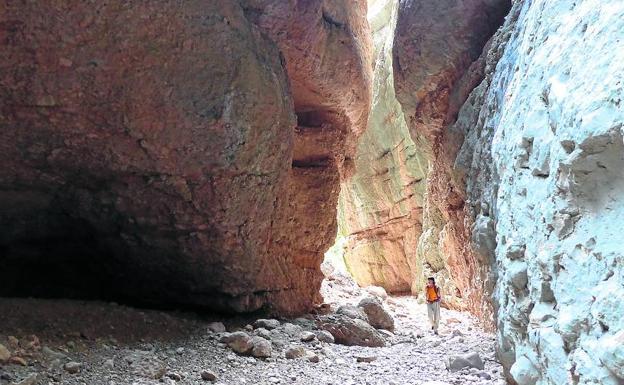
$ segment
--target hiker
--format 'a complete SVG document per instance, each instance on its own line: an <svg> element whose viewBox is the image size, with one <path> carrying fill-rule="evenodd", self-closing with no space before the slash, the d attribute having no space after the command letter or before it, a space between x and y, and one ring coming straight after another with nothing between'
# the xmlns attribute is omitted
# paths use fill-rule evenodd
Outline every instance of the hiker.
<svg viewBox="0 0 624 385"><path fill-rule="evenodd" d="M427 283L425 290L426 298L427 302L428 316L431 324L431 328L436 335L438 334L438 330L440 318L440 304L441 298L440 291L439 287L436 286L434 277L429 277Z"/></svg>

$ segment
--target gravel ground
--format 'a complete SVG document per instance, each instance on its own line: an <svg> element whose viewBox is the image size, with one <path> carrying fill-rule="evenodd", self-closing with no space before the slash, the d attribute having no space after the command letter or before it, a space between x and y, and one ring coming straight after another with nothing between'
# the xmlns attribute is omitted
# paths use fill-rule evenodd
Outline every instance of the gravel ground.
<svg viewBox="0 0 624 385"><path fill-rule="evenodd" d="M192 314L138 309L107 303L78 301L0 298L0 343L10 351L11 359L3 363L0 347L0 384L38 384L272 384L341 385L406 384L415 385L504 384L501 367L494 357L494 336L482 331L468 314L442 310L442 322L439 337L428 331L425 306L408 296L384 298L384 306L395 320L395 333L383 332L387 346L378 348L339 345L313 339L307 343L300 340L304 331L316 331L314 314L293 320L280 320L280 326L270 331L251 328L255 320L242 318L219 319ZM237 354L226 344L219 342L225 334L208 330L212 321L222 321L229 331L243 330L251 336L261 335L270 340L271 358L257 358ZM349 282L336 280L323 283L323 294L334 310L340 304L355 304L368 293ZM471 369L449 372L444 365L447 357L476 351L485 363L484 370ZM284 352L297 346L304 356L287 360Z"/></svg>

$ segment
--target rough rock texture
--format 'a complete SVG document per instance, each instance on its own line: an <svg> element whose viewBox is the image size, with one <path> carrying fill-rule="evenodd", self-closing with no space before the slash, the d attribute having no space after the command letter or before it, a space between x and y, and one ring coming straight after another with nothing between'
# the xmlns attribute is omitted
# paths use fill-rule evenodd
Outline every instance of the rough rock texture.
<svg viewBox="0 0 624 385"><path fill-rule="evenodd" d="M355 345L359 346L378 347L386 346L383 336L367 322L357 318L351 318L345 315L339 314L335 314L321 317L318 323L318 327L323 330L330 332L335 339L335 343L351 346Z"/></svg>
<svg viewBox="0 0 624 385"><path fill-rule="evenodd" d="M136 301L208 306L227 310L246 311L267 308L273 312L294 313L309 309L317 298L322 276L318 266L334 232L340 171L346 176L354 139L366 123L370 92L369 33L365 18L366 3L355 1L240 1L195 0L186 2L117 1L89 4L77 2L7 3L1 13L0 108L0 242L0 294L116 297Z"/></svg>
<svg viewBox="0 0 624 385"><path fill-rule="evenodd" d="M427 276L434 276L442 288L444 300L447 306L462 308L466 306L478 314L492 315L491 307L481 305L491 292L483 289L494 285L488 277L489 263L488 254L470 247L470 235L471 219L465 209L465 184L453 169L453 163L463 141L463 133L451 128L461 106L470 92L483 78L485 61L480 57L487 42L501 24L510 6L510 0L469 0L463 1L447 0L435 1L407 0L401 2L393 46L394 68L394 80L397 96L405 113L412 138L423 145L419 150L429 163L423 212L415 262L411 265L414 278L411 291L421 294Z"/></svg>
<svg viewBox="0 0 624 385"><path fill-rule="evenodd" d="M621 348L624 307L624 274L620 224L624 209L624 131L624 52L620 48L624 39L624 2L536 0L515 3L505 24L493 39L487 57L486 76L464 105L454 128L465 133L466 139L456 161L457 171L465 176L470 205L468 210L474 219L472 238L474 248L492 254L498 279L493 303L497 306L499 355L512 380L519 384L621 384L624 380L624 359Z"/></svg>
<svg viewBox="0 0 624 385"><path fill-rule="evenodd" d="M354 160L355 172L352 178L342 183L339 204L339 217L341 232L347 237L345 259L349 271L361 286L378 285L391 292L409 292L412 282L411 265L415 263L417 241L421 231L422 207L427 161L417 150L417 146L411 138L400 105L395 97L392 67L392 44L397 16L398 0L370 0L368 19L371 26L374 48L373 98L366 130L359 139Z"/></svg>
<svg viewBox="0 0 624 385"><path fill-rule="evenodd" d="M624 37L624 4L607 2L533 1L515 4L517 21L488 88L483 90L484 99L474 137L477 148L485 143L491 153L493 182L498 184L497 193L489 196L496 227L496 253L498 280L495 302L499 304L498 319L500 352L506 366L518 384L542 384L583 383L618 384L624 382L624 359L613 343L624 326L624 270L619 223L624 210L623 192L624 148L623 137L624 111L624 53L620 48ZM481 180L475 179L477 183L469 186L473 191L482 188Z"/></svg>

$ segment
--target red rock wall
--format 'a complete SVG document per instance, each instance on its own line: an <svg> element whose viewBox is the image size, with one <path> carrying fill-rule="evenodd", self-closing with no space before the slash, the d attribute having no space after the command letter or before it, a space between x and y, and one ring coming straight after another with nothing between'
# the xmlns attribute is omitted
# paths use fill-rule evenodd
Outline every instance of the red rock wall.
<svg viewBox="0 0 624 385"><path fill-rule="evenodd" d="M114 297L150 303L196 305L236 311L250 311L262 308L279 313L295 313L309 309L317 297L321 279L319 264L335 229L335 203L345 150L366 117L368 99L368 55L364 3L340 2L338 17L318 1L302 1L281 14L268 12L283 6L281 1L263 2L264 9L233 2L195 0L184 2L114 1L105 3L59 2L7 4L0 14L0 96L0 161L0 264L0 294ZM304 32L321 40L312 41L296 37L297 16L310 23ZM307 143L299 132L329 132Z"/></svg>
<svg viewBox="0 0 624 385"><path fill-rule="evenodd" d="M430 158L425 207L423 217L423 235L419 242L419 249L426 251L417 257L423 261L435 254L440 261L428 261L430 266L439 266L428 274L446 270L442 278L450 279L458 290L447 294L447 305L460 308L466 307L475 313L486 318L492 313L491 304L485 299L489 294L485 287L490 263L487 256L481 255L471 247L471 218L465 207L465 183L454 169L455 158L463 142L464 133L452 127L460 108L474 87L479 84L484 75L485 59L481 55L488 40L501 24L510 4L509 0L489 1L482 0L458 1L443 0L434 2L418 0L401 1L394 44L394 75L397 98L401 102L413 138L425 139L427 146L423 150ZM423 276L422 284L412 287L419 293L425 281Z"/></svg>

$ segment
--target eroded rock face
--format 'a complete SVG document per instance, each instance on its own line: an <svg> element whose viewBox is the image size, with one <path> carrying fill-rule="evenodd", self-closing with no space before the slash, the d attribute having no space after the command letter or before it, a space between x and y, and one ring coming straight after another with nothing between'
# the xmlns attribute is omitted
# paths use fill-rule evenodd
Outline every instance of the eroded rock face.
<svg viewBox="0 0 624 385"><path fill-rule="evenodd" d="M196 305L246 312L262 308L283 314L308 310L317 298L322 276L318 266L335 230L335 210L339 181L349 146L367 119L369 65L364 3L354 2L293 2L284 10L284 2L189 1L181 4L113 1L99 4L7 4L0 23L3 52L0 75L3 102L0 123L0 228L1 294L119 297L148 302ZM305 36L298 36L303 28L291 19L306 22Z"/></svg>
<svg viewBox="0 0 624 385"><path fill-rule="evenodd" d="M491 251L471 248L471 228L473 220L465 206L466 194L462 175L454 169L455 158L463 142L464 133L453 126L460 108L472 90L484 78L485 58L482 53L488 41L501 24L510 6L510 0L430 1L410 0L401 2L393 46L394 80L397 97L403 108L412 138L422 144L417 150L428 162L425 196L421 218L422 228L418 235L416 256L411 267L413 273L412 292L421 293L427 277L433 276L443 292L446 305L450 307L467 308L487 319L493 313L486 301L493 285L488 275ZM494 225L485 222L483 231L477 232L481 237L492 237Z"/></svg>
<svg viewBox="0 0 624 385"><path fill-rule="evenodd" d="M416 244L421 231L423 196L427 162L410 136L401 107L395 97L392 67L392 46L398 6L398 0L376 0L369 3L369 16L375 49L374 55L373 96L370 114L366 130L359 139L355 156L355 172L353 177L342 183L339 204L339 217L341 232L347 236L345 259L349 271L360 286L379 285L391 292L409 292L413 281L411 266L416 263Z"/></svg>
<svg viewBox="0 0 624 385"><path fill-rule="evenodd" d="M624 37L624 4L597 2L533 1L515 3L505 24L493 39L486 60L485 79L472 93L460 113L454 129L465 132L465 140L456 161L456 170L465 178L469 212L473 219L471 237L474 248L491 254L498 277L494 295L499 337L499 356L512 380L519 384L544 384L583 383L620 384L624 379L621 369L624 363L618 344L621 338L624 291L622 284L624 278L619 225L623 213L624 119L623 90L624 57L621 50L615 49Z"/></svg>

